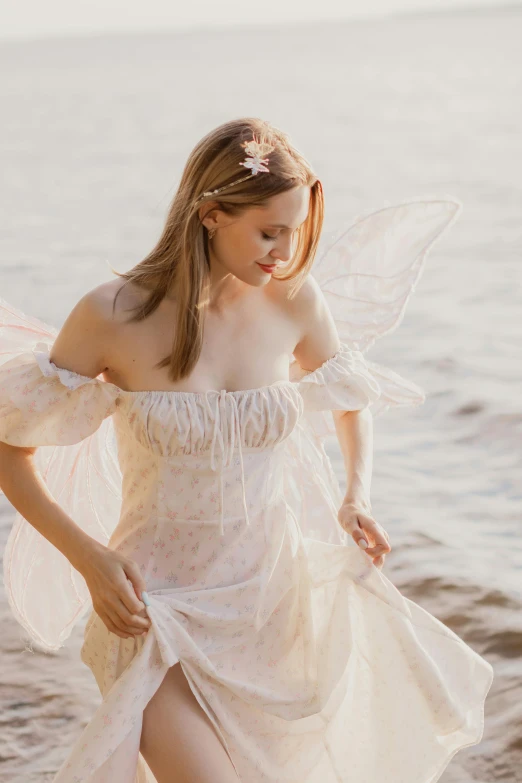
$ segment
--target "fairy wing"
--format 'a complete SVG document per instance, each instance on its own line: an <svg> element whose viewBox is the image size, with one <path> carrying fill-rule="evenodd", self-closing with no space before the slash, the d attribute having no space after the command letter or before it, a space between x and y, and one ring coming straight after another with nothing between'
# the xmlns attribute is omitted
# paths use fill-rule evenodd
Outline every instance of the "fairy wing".
<svg viewBox="0 0 522 783"><path fill-rule="evenodd" d="M462 209L462 203L455 199L409 200L355 217L347 229L343 230L326 249L314 267L313 273L325 296L335 321L340 340L365 353L381 337L397 328L402 321L407 304L422 273L428 252L436 241L456 220Z"/></svg>
<svg viewBox="0 0 522 783"><path fill-rule="evenodd" d="M19 445L38 445L34 458L34 463L49 491L64 510L88 535L106 545L117 523L121 506L121 474L117 457L117 447L112 418L108 415L113 408L110 385L63 371L59 372L49 360L50 349L58 333L54 327L25 314L0 298L0 432L4 441ZM4 552L3 576L10 607L16 619L45 652L57 650L69 636L74 625L91 605L90 593L81 574L73 568L63 554L17 512Z"/></svg>
<svg viewBox="0 0 522 783"><path fill-rule="evenodd" d="M314 266L313 273L322 290L333 317L341 343L365 354L376 340L393 331L400 325L408 302L422 273L428 253L436 241L456 220L462 209L462 203L455 198L406 201L359 215L329 243ZM366 365L380 386L381 393L378 399L371 402L370 409L375 417L391 408L421 405L425 400L425 393L416 383L401 376L393 370L365 358ZM313 416L317 433L330 434L334 432L331 416L320 414ZM295 361L291 364L291 378L298 378L302 371Z"/></svg>
<svg viewBox="0 0 522 783"><path fill-rule="evenodd" d="M357 216L328 246L314 266L313 274L320 286L333 316L341 343L338 353L313 372L306 371L294 360L290 367L290 378L298 384L304 398L304 413L289 442L291 458L288 463L286 496L291 509L300 520L303 535L333 543L347 543L349 539L337 523L337 512L343 496L325 449L325 439L336 433L332 411L369 408L375 418L390 408L421 405L425 400L425 393L417 384L392 370L368 359L365 354L375 341L397 328L403 319L405 309L423 270L428 252L439 237L455 222L463 206L457 199L428 199L403 202Z"/></svg>

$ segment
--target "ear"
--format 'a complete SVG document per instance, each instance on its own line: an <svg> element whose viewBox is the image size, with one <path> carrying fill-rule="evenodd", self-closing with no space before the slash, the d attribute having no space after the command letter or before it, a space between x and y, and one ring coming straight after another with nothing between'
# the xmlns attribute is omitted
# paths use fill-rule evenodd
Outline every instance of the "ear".
<svg viewBox="0 0 522 783"><path fill-rule="evenodd" d="M198 212L201 223L209 230L213 228L217 228L220 226L218 213L220 212L218 202L214 201L208 201L199 208Z"/></svg>

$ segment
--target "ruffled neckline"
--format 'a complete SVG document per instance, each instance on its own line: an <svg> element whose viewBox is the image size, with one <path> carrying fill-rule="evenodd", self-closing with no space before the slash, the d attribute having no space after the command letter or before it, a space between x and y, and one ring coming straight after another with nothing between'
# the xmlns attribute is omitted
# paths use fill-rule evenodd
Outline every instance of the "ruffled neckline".
<svg viewBox="0 0 522 783"><path fill-rule="evenodd" d="M360 353L349 348L346 344L342 343L338 351L314 371L303 371L305 375L297 380L281 379L268 384L253 388L236 390L214 389L203 391L159 390L126 390L97 376L95 377L85 376L67 369L58 367L50 359L50 344L41 341L35 347L32 352L44 376L57 376L62 385L73 391L85 384L101 384L116 396L123 396L136 397L143 396L183 398L200 400L212 395L227 395L239 396L267 392L278 387L296 387L303 383L323 383L325 370L331 378L336 369L341 370L339 360L347 356Z"/></svg>

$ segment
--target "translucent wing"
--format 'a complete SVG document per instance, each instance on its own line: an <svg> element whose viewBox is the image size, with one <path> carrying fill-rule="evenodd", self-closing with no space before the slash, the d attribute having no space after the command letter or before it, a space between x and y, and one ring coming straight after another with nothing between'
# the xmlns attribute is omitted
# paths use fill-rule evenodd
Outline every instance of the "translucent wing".
<svg viewBox="0 0 522 783"><path fill-rule="evenodd" d="M422 273L428 252L436 241L456 220L462 209L462 203L455 199L433 199L402 202L357 216L326 248L314 266L313 273L323 292L334 319L340 340L345 344L364 353L380 338L396 329L402 321L407 304ZM365 356L366 363L381 388L381 396L369 406L375 417L393 407L420 406L425 400L425 393L418 385L390 369L370 360ZM323 412L312 412L307 415L317 434L322 437L335 432L331 415ZM294 361L291 367L291 378L299 378L303 373Z"/></svg>
<svg viewBox="0 0 522 783"><path fill-rule="evenodd" d="M314 266L313 275L321 287L333 316L341 342L346 347L364 353L381 337L397 328L402 321L407 303L421 275L428 252L435 242L460 214L462 205L457 199L427 199L399 203L359 215L328 246ZM351 543L352 539L344 533L337 521L337 513L343 496L325 449L325 439L336 432L331 410L305 410L298 426L289 439L290 456L286 473L287 490L286 495L291 509L300 522L303 535L328 542ZM368 398L368 406L374 417L393 407L415 406L424 403L425 393L417 384L364 356L364 364L381 391L378 398ZM296 382L307 374L294 360L290 368L290 378ZM342 366L339 371L325 376L325 385L342 382ZM330 360L323 367L338 366ZM351 376L347 368L346 379Z"/></svg>
<svg viewBox="0 0 522 783"><path fill-rule="evenodd" d="M18 513L9 534L4 554L3 576L9 603L16 619L44 651L53 651L62 646L76 623L91 605L90 594L83 578L70 564L68 560ZM38 448L34 456L35 465L52 495L69 516L89 535L102 543L107 543L118 521L121 505L121 474L117 458L117 448L112 417L107 417L93 434L72 445L43 445ZM37 349L50 349L58 330L18 310L0 298L0 372L5 362Z"/></svg>
<svg viewBox="0 0 522 783"><path fill-rule="evenodd" d="M407 303L421 275L428 252L439 237L456 220L462 209L462 203L454 199L404 201L358 217L327 247L320 259L314 266L313 273L326 297L342 341L364 352L379 338L397 328L402 321Z"/></svg>

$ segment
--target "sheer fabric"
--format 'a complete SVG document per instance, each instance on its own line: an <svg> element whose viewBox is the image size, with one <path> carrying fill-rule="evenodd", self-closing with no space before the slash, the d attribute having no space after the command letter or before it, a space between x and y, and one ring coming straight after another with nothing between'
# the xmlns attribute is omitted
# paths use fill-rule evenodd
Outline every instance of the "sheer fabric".
<svg viewBox="0 0 522 783"><path fill-rule="evenodd" d="M398 324L430 242L455 215L454 202L401 204L386 214L375 213L343 236L344 270L349 269L350 293L345 287L345 314L352 295L362 297L355 262L370 244L375 252L385 246L404 250L408 274L398 273L395 286L386 283L386 263L365 296L374 293L374 321L362 306L357 329L350 310L351 342L337 301L335 310L341 341L339 350L312 373L292 363L289 380L239 392L126 392L100 378L91 379L55 366L49 357L56 331L0 300L0 442L39 447L34 458L48 489L73 520L91 536L137 561L148 588L151 627L145 636L125 640L110 632L93 610L83 577L28 523L17 514L4 555L4 579L13 615L43 650L58 650L82 615L89 610L81 654L97 681L103 700L55 777L55 783L156 783L139 752L142 712L170 667L179 661L193 692L216 729L241 780L251 783L376 783L434 783L458 749L478 742L483 734L484 702L494 674L491 665L441 622L401 594L336 522L342 494L323 442L333 430L332 411L370 409L375 416L392 407L421 404L425 393L414 383L368 360L364 352L373 339ZM386 306L384 292L392 291L394 302Z"/></svg>

